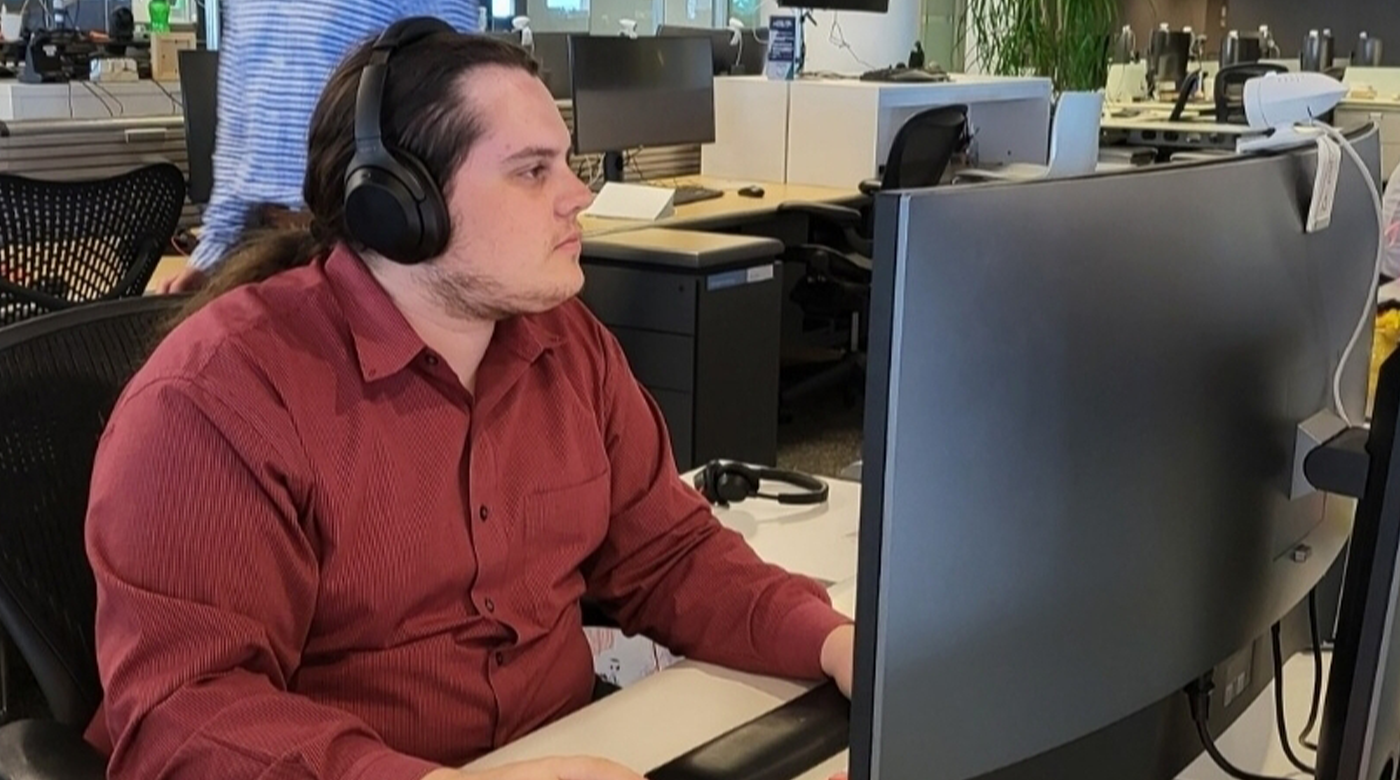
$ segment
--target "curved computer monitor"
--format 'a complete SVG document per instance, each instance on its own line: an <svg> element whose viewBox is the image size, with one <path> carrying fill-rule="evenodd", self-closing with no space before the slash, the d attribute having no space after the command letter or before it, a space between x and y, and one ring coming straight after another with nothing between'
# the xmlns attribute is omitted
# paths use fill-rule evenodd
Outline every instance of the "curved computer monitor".
<svg viewBox="0 0 1400 780"><path fill-rule="evenodd" d="M1357 168L1343 167L1330 228L1310 235L1304 229L1317 154L1312 146L1299 151L1064 180L941 188L878 195L857 596L857 659L851 735L851 780L1075 777L1079 780L1167 780L1202 753L1185 717L1187 685L1214 674L1210 729L1216 732L1248 706L1271 674L1255 641L1300 604L1337 560L1352 527L1354 501L1313 491L1300 481L1300 424L1329 409L1335 364L1357 323L1374 305L1368 294L1378 238L1371 196ZM1353 418L1365 410L1369 330L1342 373L1342 396ZM1354 140L1375 175L1379 173L1379 136L1369 127Z"/></svg>

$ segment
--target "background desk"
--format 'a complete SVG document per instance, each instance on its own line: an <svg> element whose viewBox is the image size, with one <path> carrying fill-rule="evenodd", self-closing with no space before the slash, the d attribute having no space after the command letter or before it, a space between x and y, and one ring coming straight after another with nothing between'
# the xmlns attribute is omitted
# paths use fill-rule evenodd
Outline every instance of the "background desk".
<svg viewBox="0 0 1400 780"><path fill-rule="evenodd" d="M1382 148L1382 178L1388 180L1400 163L1400 100L1390 99L1369 100L1349 99L1339 105L1335 113L1334 122L1339 128L1346 129L1363 125L1372 121L1376 122L1380 129Z"/></svg>
<svg viewBox="0 0 1400 780"><path fill-rule="evenodd" d="M958 103L969 106L969 121L976 133L974 151L982 165L1013 162L1044 164L1047 159L1052 86L1048 79L983 76L956 74L946 83L880 83L847 78L837 79L812 78L775 82L760 76L717 79L715 83L716 142L701 147L701 174L737 178L756 176L787 183L852 189L862 180L878 176L898 129L918 111Z"/></svg>
<svg viewBox="0 0 1400 780"><path fill-rule="evenodd" d="M677 206L672 217L654 221L603 219L584 216L579 219L586 239L641 229L661 227L765 235L790 244L807 241L805 218L779 217L777 207L786 202L812 202L849 204L861 202L865 197L857 190L858 180L841 187L799 185L765 180L756 176L752 178L701 175L658 180L652 182L662 186L674 184L694 184L722 191L722 197ZM736 191L747 184L757 184L765 190L762 198L739 196Z"/></svg>
<svg viewBox="0 0 1400 780"><path fill-rule="evenodd" d="M800 695L808 685L727 670L707 664L684 661L469 764L468 769L484 769L518 761L560 755L591 755L610 759L643 773ZM782 507L771 502L748 501L716 514L725 525L740 532L763 558L786 568L830 581L834 606L854 618L855 535L858 528L860 486L856 483L833 479L830 504L823 508ZM1300 777L1285 760L1275 735L1272 686L1266 688L1217 742L1223 753L1242 769L1277 777ZM1305 720L1311 696L1311 656L1300 654L1291 659L1283 671L1288 724L1295 734ZM1179 774L1179 780L1220 780L1226 777L1203 755ZM843 753L800 775L797 780L827 780L833 772L846 769L847 755ZM657 713L664 713L665 724L657 724Z"/></svg>
<svg viewBox="0 0 1400 780"><path fill-rule="evenodd" d="M183 116L179 80L156 82L148 79L128 82L95 82L79 81L50 84L27 84L11 79L0 81L0 120L5 122L34 120L128 118L164 116Z"/></svg>

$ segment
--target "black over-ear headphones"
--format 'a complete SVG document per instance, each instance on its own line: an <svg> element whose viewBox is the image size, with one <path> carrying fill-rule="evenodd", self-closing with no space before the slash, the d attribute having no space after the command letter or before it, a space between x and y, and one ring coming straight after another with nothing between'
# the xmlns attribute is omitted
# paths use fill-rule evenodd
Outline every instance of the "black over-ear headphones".
<svg viewBox="0 0 1400 780"><path fill-rule="evenodd" d="M411 17L392 24L380 35L373 47L368 65L361 72L355 107L355 153L346 174L344 208L346 226L352 239L365 247L393 261L411 265L439 255L445 249L450 230L450 221L442 192L420 160L405 151L386 148L382 136L382 107L389 60L395 51L436 33L456 32L447 22L433 17Z"/></svg>
<svg viewBox="0 0 1400 780"><path fill-rule="evenodd" d="M706 464L694 479L694 486L712 504L724 504L737 503L751 497L774 500L781 504L798 505L809 505L827 502L830 487L824 482L814 477L792 471L755 467L733 462L715 460ZM765 480L779 482L800 488L804 491L770 494L760 492L760 483Z"/></svg>

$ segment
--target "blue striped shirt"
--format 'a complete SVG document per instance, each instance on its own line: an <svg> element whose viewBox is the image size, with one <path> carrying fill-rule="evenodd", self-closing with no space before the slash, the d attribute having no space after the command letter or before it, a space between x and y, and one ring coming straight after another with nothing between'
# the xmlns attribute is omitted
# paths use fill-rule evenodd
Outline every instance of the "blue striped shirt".
<svg viewBox="0 0 1400 780"><path fill-rule="evenodd" d="M277 203L296 209L302 208L302 187L306 166L306 141L312 112L329 75L356 44L374 35L401 17L435 15L463 31L477 30L479 3L475 0L399 0L384 3L367 0L232 0L224 3L218 86L218 123L213 163L214 181L200 239L190 263L206 270L217 264L241 232L250 208L259 203Z"/></svg>

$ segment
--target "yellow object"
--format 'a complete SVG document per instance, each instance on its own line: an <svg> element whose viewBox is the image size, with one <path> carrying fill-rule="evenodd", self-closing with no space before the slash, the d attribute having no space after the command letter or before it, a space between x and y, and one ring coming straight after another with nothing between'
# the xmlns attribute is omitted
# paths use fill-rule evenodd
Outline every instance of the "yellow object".
<svg viewBox="0 0 1400 780"><path fill-rule="evenodd" d="M1389 309L1378 314L1373 336L1373 344L1368 387L1368 398L1373 400L1381 365L1396 349L1400 342L1400 309Z"/></svg>

